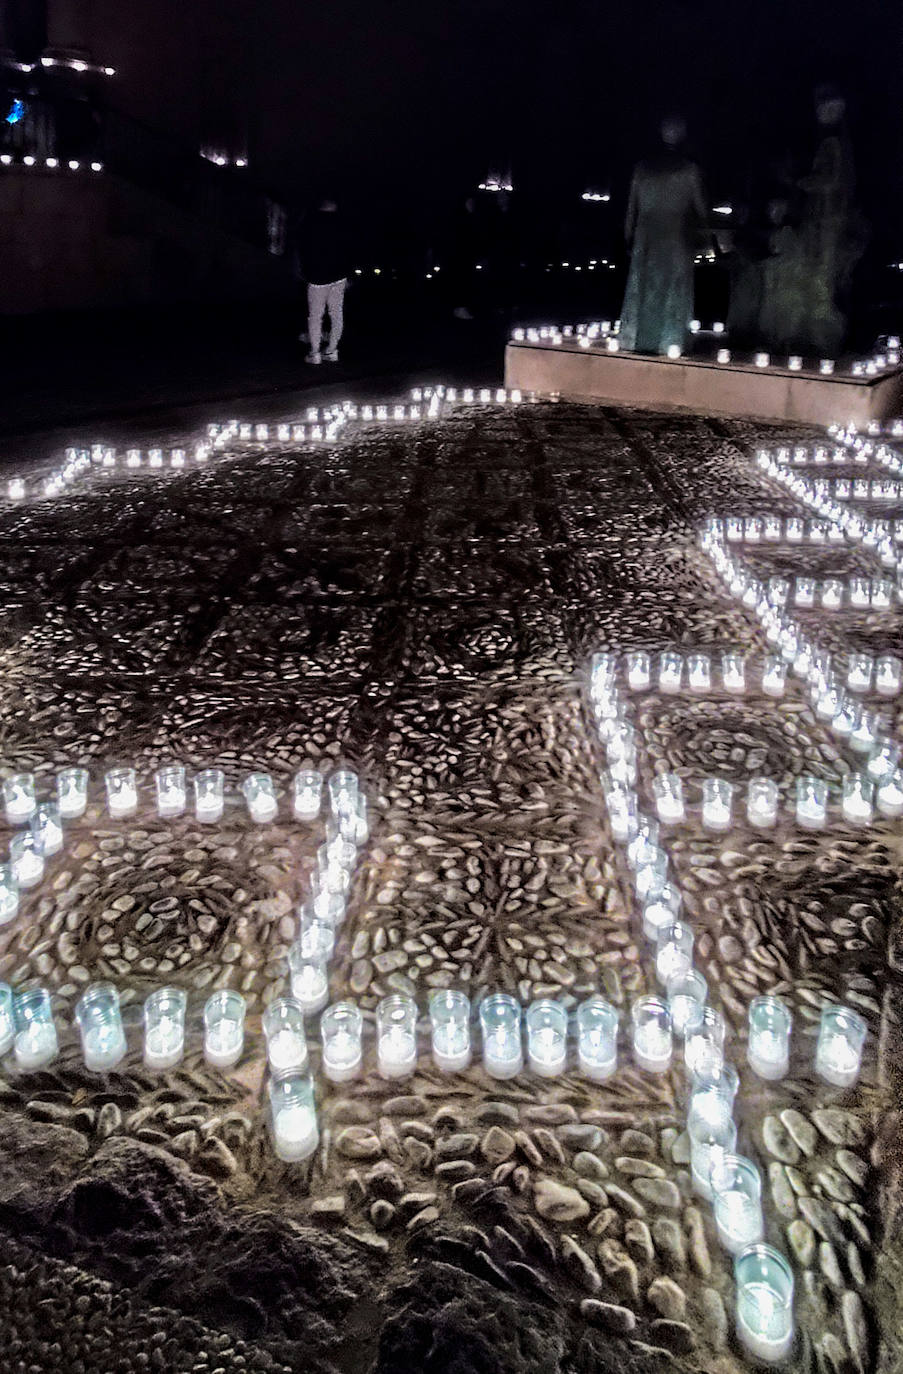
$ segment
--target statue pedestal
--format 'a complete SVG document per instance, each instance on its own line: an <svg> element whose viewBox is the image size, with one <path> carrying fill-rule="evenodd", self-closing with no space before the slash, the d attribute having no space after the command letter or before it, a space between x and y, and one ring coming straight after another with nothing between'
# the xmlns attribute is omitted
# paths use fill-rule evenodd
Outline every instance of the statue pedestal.
<svg viewBox="0 0 903 1374"><path fill-rule="evenodd" d="M746 362L723 364L701 357L684 357L674 360L579 346L575 339L565 338L561 344L520 342L507 344L505 362L506 388L560 394L563 398L660 410L675 408L699 413L752 417L823 425L853 422L862 429L870 420L880 421L903 414L903 367L888 369L873 377L849 376L849 364L839 363L837 373L826 377L813 370L791 371L776 364L763 369Z"/></svg>

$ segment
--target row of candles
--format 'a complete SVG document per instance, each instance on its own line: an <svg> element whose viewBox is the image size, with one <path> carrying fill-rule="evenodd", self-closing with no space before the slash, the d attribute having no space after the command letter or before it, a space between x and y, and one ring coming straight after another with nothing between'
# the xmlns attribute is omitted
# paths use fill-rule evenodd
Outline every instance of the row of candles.
<svg viewBox="0 0 903 1374"><path fill-rule="evenodd" d="M684 1039L684 1061L692 1076L687 1118L692 1179L697 1192L711 1199L719 1238L734 1257L737 1331L742 1342L754 1357L772 1363L786 1358L794 1336L792 1269L781 1252L764 1243L760 1172L753 1161L736 1153L737 1130L732 1113L740 1076L724 1057L726 1023L722 1014L706 1004L708 988L704 976L693 967L693 930L680 916L680 892L668 876L667 856L660 846L657 822L639 813L629 762L602 728L601 735L610 766L602 781L614 839L624 847L635 892L643 905L643 933L655 942L655 971L667 995L638 998L632 1007L634 1059L646 1071L663 1072L670 1067L675 1035ZM847 1007L824 1007L815 1052L815 1072L834 1086L850 1087L858 1076L866 1030L862 1017ZM750 1003L747 1060L754 1073L767 1080L778 1080L788 1073L792 1015L782 999L766 995ZM591 664L591 695L594 714L599 725L621 716L615 655L598 654Z"/></svg>
<svg viewBox="0 0 903 1374"><path fill-rule="evenodd" d="M686 691L696 694L706 694L713 690L715 678L712 653L702 650L685 654L675 650L666 650L654 655L644 649L626 654L626 679L631 692L640 693L650 690L654 683L658 692L673 695ZM894 655L874 655L852 651L848 656L846 686L855 693L866 693L873 690L882 697L893 697L899 693L903 676L903 660ZM743 695L748 689L747 661L744 654L734 649L721 652L719 664L722 690L731 695ZM784 694L789 663L781 653L764 656L758 676L762 690L768 695L778 698ZM784 581L781 587L769 585L767 596L773 606L783 605L790 585ZM782 579L771 579L776 585Z"/></svg>
<svg viewBox="0 0 903 1374"><path fill-rule="evenodd" d="M63 850L65 822L77 819L85 813L88 802L89 772L81 767L62 769L56 776L56 801L38 801L34 774L16 774L4 780L1 788L5 820L12 826L29 825L11 838L9 864L0 865L0 924L10 922L18 911L19 891L36 887L43 877L46 860ZM318 869L328 894L332 890L327 879L335 853L347 858L347 850L335 850L335 844L357 846L365 842L369 834L368 803L353 772L341 768L330 774L325 784L333 813ZM192 780L194 799L193 814L198 823L215 824L222 819L227 797L223 770L212 768L199 771ZM186 813L188 806L188 782L184 765L172 763L154 773L156 812L161 819L171 819ZM264 824L277 820L280 802L271 774L259 772L247 776L239 786L252 822ZM115 820L135 815L140 801L135 768L109 769L104 778L108 814ZM325 779L316 769L296 772L291 784L292 812L295 818L308 823L319 816ZM327 895L323 900L329 911L334 900Z"/></svg>

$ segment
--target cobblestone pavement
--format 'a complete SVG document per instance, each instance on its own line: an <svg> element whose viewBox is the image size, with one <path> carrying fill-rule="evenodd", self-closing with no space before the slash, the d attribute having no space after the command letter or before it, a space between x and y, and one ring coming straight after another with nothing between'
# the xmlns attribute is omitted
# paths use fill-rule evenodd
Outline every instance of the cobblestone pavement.
<svg viewBox="0 0 903 1374"><path fill-rule="evenodd" d="M603 759L587 707L588 657L595 650L738 647L748 653L750 688L744 696L642 694L631 705L640 740L640 790L648 805L654 772L678 770L693 801L701 775L775 777L786 802L800 773L818 774L838 793L851 759L790 679L780 700L760 694L753 666L769 648L749 612L725 594L697 543L698 526L710 513L801 513L785 493L762 482L752 459L757 446L801 438L751 423L544 404L464 408L435 423L352 427L334 448L239 444L200 468L160 474L99 469L67 495L0 508L0 738L5 772L31 770L48 796L56 768L78 763L92 770L92 803L0 939L0 977L50 988L61 1033L61 1056L46 1070L18 1074L10 1057L0 1082L0 1281L7 1318L0 1370L306 1370L500 1374L679 1368L723 1374L746 1367L734 1334L732 1266L687 1170L686 1073L641 1074L625 1049L615 1078L595 1085L576 1073L492 1082L478 1065L451 1077L433 1069L425 1036L414 1077L394 1086L378 1078L369 1037L363 1079L339 1089L324 1081L310 1024L322 1144L307 1164L280 1164L267 1131L260 1011L287 986L286 957L324 826L292 821L286 791L297 768L357 767L373 820L331 966L331 998L355 996L370 1023L380 996L450 987L577 1001L601 991L622 1011L657 983L621 854L611 837L598 778ZM899 1369L899 1156L900 822L758 832L736 825L719 837L690 820L668 843L711 1000L729 1020L728 1054L739 1070L739 1147L763 1173L767 1240L790 1257L796 1285L796 1371ZM87 1074L70 1024L76 997L98 978L121 988L131 1051L114 1073ZM170 760L225 770L230 797L220 826L155 817L150 774ZM849 1092L830 1088L811 1069L818 1016L827 999L853 1005L869 1026L862 1077ZM746 1006L765 991L783 996L795 1015L790 1076L767 1085L745 1066ZM164 982L188 990L188 1052L179 1068L155 1074L141 1064L140 1003ZM201 1006L217 987L240 988L248 1002L246 1051L233 1072L211 1070L201 1055ZM836 654L900 647L898 611L813 613ZM862 550L781 546L755 552L760 572L877 573ZM120 762L137 768L142 798L137 816L112 822L102 806L102 772ZM252 826L236 787L252 769L270 771L282 794L278 821Z"/></svg>

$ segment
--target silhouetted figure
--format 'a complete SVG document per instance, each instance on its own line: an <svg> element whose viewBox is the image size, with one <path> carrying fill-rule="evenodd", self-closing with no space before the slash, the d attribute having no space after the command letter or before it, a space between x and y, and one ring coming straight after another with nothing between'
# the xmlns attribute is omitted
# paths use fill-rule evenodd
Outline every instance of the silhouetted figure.
<svg viewBox="0 0 903 1374"><path fill-rule="evenodd" d="M726 322L731 345L735 347L753 347L760 342L760 319L763 285L763 261L766 251L765 236L757 232L750 220L750 208L747 203L734 204L733 215L729 228L717 231L718 245L729 273L730 291Z"/></svg>
<svg viewBox="0 0 903 1374"><path fill-rule="evenodd" d="M778 196L769 201L767 211L769 226L767 253L762 265L762 298L759 319L759 340L772 352L792 354L803 347L806 322L807 298L810 292L811 265L807 256L804 235L788 222L789 203L785 196Z"/></svg>
<svg viewBox="0 0 903 1374"><path fill-rule="evenodd" d="M453 219L447 256L442 269L448 273L447 279L453 314L458 320L473 320L477 302L477 291L476 278L479 270L486 271L485 239L479 217L475 197L465 198Z"/></svg>
<svg viewBox="0 0 903 1374"><path fill-rule="evenodd" d="M699 169L682 151L687 129L682 118L669 118L661 124L662 149L655 156L638 164L634 171L628 205L625 232L631 251L630 267L621 316L620 346L635 351L663 354L674 345L683 350L693 309L694 257L700 246L708 222Z"/></svg>
<svg viewBox="0 0 903 1374"><path fill-rule="evenodd" d="M309 352L306 361L312 365L318 365L323 361L338 362L338 348L343 332L343 305L347 279L352 270L350 240L345 223L334 200L325 197L314 212L308 215L302 223L299 238L299 256L301 273L307 283ZM329 311L330 331L325 353L321 354L324 314Z"/></svg>

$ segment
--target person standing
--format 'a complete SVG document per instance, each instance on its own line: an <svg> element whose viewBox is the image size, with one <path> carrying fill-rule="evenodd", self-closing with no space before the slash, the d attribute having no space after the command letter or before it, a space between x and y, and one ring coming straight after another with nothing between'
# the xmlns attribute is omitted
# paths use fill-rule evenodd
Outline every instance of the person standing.
<svg viewBox="0 0 903 1374"><path fill-rule="evenodd" d="M683 118L665 119L660 127L663 146L657 155L636 165L631 185L625 230L630 250L630 267L621 316L620 343L624 349L665 355L671 347L685 348L694 299L694 256L701 248L708 220L699 168L684 152L686 128Z"/></svg>
<svg viewBox="0 0 903 1374"><path fill-rule="evenodd" d="M307 284L309 352L305 361L311 365L319 365L322 361L337 362L339 344L342 338L344 295L351 268L350 243L346 225L334 199L324 198L302 223L299 238L299 256L302 275ZM324 317L329 312L329 335L325 352L321 352Z"/></svg>

